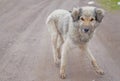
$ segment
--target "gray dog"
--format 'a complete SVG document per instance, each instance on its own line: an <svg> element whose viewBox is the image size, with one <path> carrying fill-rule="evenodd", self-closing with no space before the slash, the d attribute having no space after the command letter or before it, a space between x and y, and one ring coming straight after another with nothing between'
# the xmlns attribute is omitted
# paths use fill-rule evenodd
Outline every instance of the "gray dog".
<svg viewBox="0 0 120 81"><path fill-rule="evenodd" d="M89 57L93 66L98 74L104 74L103 70L101 69L100 68L96 62L96 60L92 54L87 46L87 45L89 41L92 37L96 28L101 22L103 18L104 12L102 9L94 7L86 6L88 7L75 8L74 7L72 11L62 10L63 9L56 10L49 15L47 19L46 23L49 27L48 28L51 35L52 44L53 50L54 61L57 65L58 64L61 57L60 73L60 77L64 79L66 76L65 72L66 64L66 59L68 52L72 46L72 49L75 46L79 47L82 51L86 52L86 55L87 53Z"/></svg>

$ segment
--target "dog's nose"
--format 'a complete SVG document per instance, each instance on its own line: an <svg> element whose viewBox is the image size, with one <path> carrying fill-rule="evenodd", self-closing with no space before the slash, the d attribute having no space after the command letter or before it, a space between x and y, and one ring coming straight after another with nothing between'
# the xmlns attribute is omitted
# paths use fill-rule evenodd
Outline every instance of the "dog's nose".
<svg viewBox="0 0 120 81"><path fill-rule="evenodd" d="M84 29L85 34L86 33L90 30L86 28L87 29Z"/></svg>

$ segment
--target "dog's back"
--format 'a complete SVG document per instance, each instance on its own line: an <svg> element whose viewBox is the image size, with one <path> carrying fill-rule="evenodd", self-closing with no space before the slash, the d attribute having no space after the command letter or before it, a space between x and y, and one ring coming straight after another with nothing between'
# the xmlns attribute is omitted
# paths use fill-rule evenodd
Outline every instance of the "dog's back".
<svg viewBox="0 0 120 81"><path fill-rule="evenodd" d="M71 15L69 11L61 9L60 9L53 11L48 17L46 23L48 26L49 24L49 28L48 28L50 32L51 33L55 33L59 32L59 34L65 34L68 30L67 31L68 27L67 29L68 26L66 26L68 23L69 19L71 16L69 15ZM65 26L64 27L64 25L65 25Z"/></svg>
<svg viewBox="0 0 120 81"><path fill-rule="evenodd" d="M48 17L46 23L47 24L48 24L52 21L53 21L57 22L58 20L63 19L66 15L70 14L70 12L66 10L60 9L53 11Z"/></svg>

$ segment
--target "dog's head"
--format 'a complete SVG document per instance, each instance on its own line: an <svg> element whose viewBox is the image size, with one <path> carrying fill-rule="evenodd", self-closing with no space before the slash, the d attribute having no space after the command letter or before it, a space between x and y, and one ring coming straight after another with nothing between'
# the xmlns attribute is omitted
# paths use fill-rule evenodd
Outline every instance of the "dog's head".
<svg viewBox="0 0 120 81"><path fill-rule="evenodd" d="M104 16L104 11L102 9L94 7L83 7L79 8L73 8L72 12L71 13L72 19L73 17L73 22L77 22L79 26L81 31L84 33L90 33L94 32L95 28L97 27L99 23L101 23L102 20Z"/></svg>

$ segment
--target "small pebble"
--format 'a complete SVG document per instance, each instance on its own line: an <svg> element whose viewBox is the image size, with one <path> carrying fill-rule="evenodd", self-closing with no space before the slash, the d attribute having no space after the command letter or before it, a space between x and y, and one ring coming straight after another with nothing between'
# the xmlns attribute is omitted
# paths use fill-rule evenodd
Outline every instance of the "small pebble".
<svg viewBox="0 0 120 81"><path fill-rule="evenodd" d="M92 1L89 1L88 4L94 4L96 2Z"/></svg>
<svg viewBox="0 0 120 81"><path fill-rule="evenodd" d="M116 3L119 5L120 5L120 2Z"/></svg>

